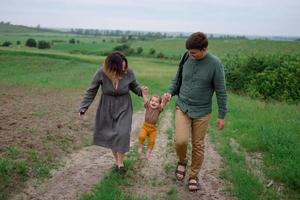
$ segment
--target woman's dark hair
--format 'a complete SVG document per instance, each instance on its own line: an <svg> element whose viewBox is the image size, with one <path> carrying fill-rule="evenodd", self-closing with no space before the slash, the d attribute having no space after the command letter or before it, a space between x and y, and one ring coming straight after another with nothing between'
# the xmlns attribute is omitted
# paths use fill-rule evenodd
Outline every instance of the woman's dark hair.
<svg viewBox="0 0 300 200"><path fill-rule="evenodd" d="M121 77L126 70L127 72L128 66L128 62L125 56L120 52L116 52L118 51L110 53L107 57L106 57L104 65L105 71L107 71L107 73L111 73L118 77ZM125 69L123 69L123 63L125 60Z"/></svg>
<svg viewBox="0 0 300 200"><path fill-rule="evenodd" d="M196 33L191 34L186 41L186 49L194 49L203 50L203 49L207 48L208 44L208 40L206 34L205 34L202 32L194 32Z"/></svg>

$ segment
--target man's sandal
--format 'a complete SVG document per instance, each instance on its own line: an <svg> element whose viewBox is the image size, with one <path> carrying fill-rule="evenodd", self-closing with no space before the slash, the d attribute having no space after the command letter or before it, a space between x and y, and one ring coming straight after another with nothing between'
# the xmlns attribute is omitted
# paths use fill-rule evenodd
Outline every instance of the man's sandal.
<svg viewBox="0 0 300 200"><path fill-rule="evenodd" d="M186 172L186 165L188 164L184 163L178 162L175 172L175 176L178 181L180 181L184 180ZM183 166L184 167L184 171L179 170L179 166ZM183 176L181 177L177 176L179 175Z"/></svg>
<svg viewBox="0 0 300 200"><path fill-rule="evenodd" d="M199 180L198 177L192 178L190 176L188 183L188 188L190 192L197 192L200 188Z"/></svg>

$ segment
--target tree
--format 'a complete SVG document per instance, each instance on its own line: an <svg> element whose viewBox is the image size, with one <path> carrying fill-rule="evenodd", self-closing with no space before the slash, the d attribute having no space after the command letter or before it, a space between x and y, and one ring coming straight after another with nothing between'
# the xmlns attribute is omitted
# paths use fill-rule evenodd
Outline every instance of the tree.
<svg viewBox="0 0 300 200"><path fill-rule="evenodd" d="M22 44L21 43L19 40L15 43L18 45Z"/></svg>
<svg viewBox="0 0 300 200"><path fill-rule="evenodd" d="M29 38L26 42L26 44L25 45L29 47L36 47L37 45L37 44L36 40L35 40L31 38Z"/></svg>

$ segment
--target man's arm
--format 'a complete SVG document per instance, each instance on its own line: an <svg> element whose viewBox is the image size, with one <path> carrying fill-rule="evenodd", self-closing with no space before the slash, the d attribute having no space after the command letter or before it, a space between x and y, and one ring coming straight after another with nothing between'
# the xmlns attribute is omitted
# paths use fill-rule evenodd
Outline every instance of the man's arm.
<svg viewBox="0 0 300 200"><path fill-rule="evenodd" d="M216 93L218 108L218 113L217 126L219 130L222 130L223 129L225 124L225 120L224 120L227 110L227 94L226 90L225 77L224 68L222 64L221 62L217 67L215 72L214 81L214 88Z"/></svg>
<svg viewBox="0 0 300 200"><path fill-rule="evenodd" d="M163 109L168 101L168 97L165 95L164 94L161 98L162 100L160 105L162 109Z"/></svg>

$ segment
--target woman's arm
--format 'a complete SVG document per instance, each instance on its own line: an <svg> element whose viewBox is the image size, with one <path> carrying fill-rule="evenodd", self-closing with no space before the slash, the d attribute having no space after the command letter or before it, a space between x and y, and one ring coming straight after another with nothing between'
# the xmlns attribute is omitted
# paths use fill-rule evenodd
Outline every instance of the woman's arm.
<svg viewBox="0 0 300 200"><path fill-rule="evenodd" d="M84 97L81 103L80 104L79 112L81 115L85 113L93 101L98 91L100 84L102 84L101 73L101 72L99 69L94 76L92 81L89 87L86 91L84 95Z"/></svg>
<svg viewBox="0 0 300 200"><path fill-rule="evenodd" d="M148 87L144 86L142 87L142 91L144 103L145 105L148 101Z"/></svg>
<svg viewBox="0 0 300 200"><path fill-rule="evenodd" d="M129 85L129 89L137 95L140 96L142 96L142 88L138 82L137 82L134 74L132 70L128 70L128 73L130 73L131 79L132 80Z"/></svg>

